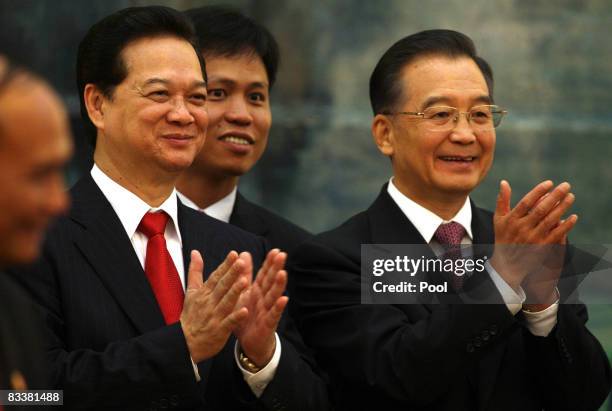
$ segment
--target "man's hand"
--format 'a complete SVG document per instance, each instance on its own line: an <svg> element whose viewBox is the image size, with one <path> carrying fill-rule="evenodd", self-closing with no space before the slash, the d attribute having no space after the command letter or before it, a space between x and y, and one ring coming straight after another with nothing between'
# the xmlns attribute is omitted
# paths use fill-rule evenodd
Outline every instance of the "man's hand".
<svg viewBox="0 0 612 411"><path fill-rule="evenodd" d="M557 260L558 255L551 261L551 251L555 250L556 244L563 244L568 232L573 228L577 220L577 215L572 215L564 220L560 219L573 203L575 197L570 191L570 185L565 182L559 185L550 191L553 186L552 181L546 181L539 184L527 194L523 198L512 210L510 206L511 190L509 183L505 181L501 182L494 219L495 239L495 249L491 262L492 266L513 289L518 290L521 284L530 273L537 274L545 262L556 269L546 271L548 292L552 293L561 271ZM537 292L540 296L546 291L541 289Z"/></svg>
<svg viewBox="0 0 612 411"><path fill-rule="evenodd" d="M288 297L283 296L287 283L287 273L283 269L286 258L286 254L277 249L273 249L268 254L254 281L247 291L241 296L240 305L248 309L249 315L246 321L236 328L235 333L242 350L249 359L259 367L264 367L271 359L275 351L275 332L283 311L288 302ZM252 263L249 255L249 265Z"/></svg>
<svg viewBox="0 0 612 411"><path fill-rule="evenodd" d="M180 319L181 325L191 357L196 364L215 355L224 347L233 329L248 316L248 308L236 306L241 294L248 284L246 277L253 275L248 272L249 264L241 254L240 258L235 251L230 252L224 261L210 276L207 281L203 283L203 271L204 263L199 252L192 250L187 280L187 286L183 310Z"/></svg>

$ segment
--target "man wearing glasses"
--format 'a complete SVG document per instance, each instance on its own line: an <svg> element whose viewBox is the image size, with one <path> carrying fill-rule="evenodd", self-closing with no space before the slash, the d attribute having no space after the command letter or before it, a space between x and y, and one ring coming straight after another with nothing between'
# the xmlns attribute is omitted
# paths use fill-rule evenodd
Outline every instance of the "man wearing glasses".
<svg viewBox="0 0 612 411"><path fill-rule="evenodd" d="M370 79L370 95L374 113L372 132L377 148L391 160L393 176L370 207L335 229L320 235L298 248L292 261L294 312L307 343L315 349L321 365L330 373L338 409L439 410L596 410L610 390L609 363L598 341L586 330L586 310L583 304L559 304L568 297L556 287L563 266L564 252L540 254L503 245L541 245L564 251L567 235L578 219L575 215L563 218L575 199L567 182L554 187L552 181L541 182L511 209L509 183L501 182L495 215L472 204L468 195L484 179L492 164L496 137L495 130L506 112L493 103L493 74L487 62L477 55L473 42L463 34L448 30L429 30L406 37L393 45L380 59ZM365 305L361 301L362 244L423 244L437 256L456 247L472 244L492 244L496 245L482 272L473 271L468 278L452 272L450 296L460 297L483 288L495 304L428 303ZM547 281L532 281L530 274L537 273Z"/></svg>

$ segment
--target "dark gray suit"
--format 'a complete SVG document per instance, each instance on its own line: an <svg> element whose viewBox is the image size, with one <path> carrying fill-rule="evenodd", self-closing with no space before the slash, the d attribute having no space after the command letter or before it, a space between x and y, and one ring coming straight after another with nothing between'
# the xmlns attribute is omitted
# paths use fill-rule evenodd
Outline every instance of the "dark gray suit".
<svg viewBox="0 0 612 411"><path fill-rule="evenodd" d="M69 408L106 409L112 407L123 409L202 409L210 410L314 409L318 403L327 401L318 378L310 369L308 360L288 342L283 341L281 359L276 375L259 400L255 398L235 363L233 351L235 341L232 337L222 351L213 358L197 365L203 381L196 383L187 347L179 322L165 327L162 315L130 241L118 217L89 174L71 189L73 205L69 215L53 226L45 243L42 260L25 272L16 272L15 276L41 305L44 311L50 342L47 351L52 367L53 386L65 389L65 403ZM182 238L185 267L189 266L189 250L198 249L205 258L205 277L222 262L229 250L251 251L254 267L259 267L268 249L261 238L192 210L179 202L178 223ZM309 390L297 397L294 387L302 383Z"/></svg>
<svg viewBox="0 0 612 411"><path fill-rule="evenodd" d="M370 409L393 410L450 410L455 411L500 410L596 410L610 390L610 366L601 345L585 326L588 314L583 304L559 305L557 325L548 337L535 337L526 328L521 314L512 315L499 298L500 304L476 305L455 304L363 305L360 300L361 244L426 244L422 237L387 193L385 186L375 202L365 211L356 215L334 230L321 234L298 248L290 265L296 286L292 291L295 318L306 343L315 350L319 364L330 374L336 407L340 410ZM491 213L473 206L472 230L475 244L493 244L494 239ZM467 282L476 281L479 287L495 288L487 274L481 276L475 275Z"/></svg>

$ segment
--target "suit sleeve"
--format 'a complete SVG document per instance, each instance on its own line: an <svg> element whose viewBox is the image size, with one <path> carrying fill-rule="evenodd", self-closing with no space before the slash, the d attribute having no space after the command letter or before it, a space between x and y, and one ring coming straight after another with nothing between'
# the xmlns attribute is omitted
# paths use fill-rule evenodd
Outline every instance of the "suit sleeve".
<svg viewBox="0 0 612 411"><path fill-rule="evenodd" d="M527 355L530 365L530 379L537 388L543 394L544 408L552 410L597 410L610 391L611 378L609 361L599 342L586 327L588 316L587 308L578 298L578 279L592 270L598 262L600 258L570 246L559 287L561 296L561 303L558 310L556 326L548 336L542 337L535 336L528 331L524 331Z"/></svg>
<svg viewBox="0 0 612 411"><path fill-rule="evenodd" d="M257 399L245 382L241 372L234 373L234 376L240 379L238 386L234 388L234 396L239 399L242 406L251 406L261 410L323 411L331 409L326 377L322 370L317 366L312 353L304 343L291 316L286 307L277 330L281 343L281 357L273 379L267 385L261 396ZM261 265L270 248L267 239L264 243L261 261L254 261L257 267ZM289 305L293 304L290 297Z"/></svg>
<svg viewBox="0 0 612 411"><path fill-rule="evenodd" d="M360 251L358 245L351 250L339 241L310 241L298 249L291 268L294 275L294 313L306 342L314 348L320 362L335 382L349 386L366 387L407 404L426 407L445 394L456 380L467 373L470 365L478 361L488 348L505 342L510 334L529 333L503 304L448 305L442 304L429 306L367 305L360 303ZM586 329L586 308L581 304L560 306L557 329L547 339L528 335L525 340L530 372L538 371L537 383L545 403L552 410L594 410L603 401L610 388L609 363L598 342ZM490 288L495 286L487 278Z"/></svg>
<svg viewBox="0 0 612 411"><path fill-rule="evenodd" d="M299 248L291 265L295 285L292 291L295 304L293 312L306 343L316 351L319 362L336 382L350 386L355 383L360 387L365 386L403 403L424 406L430 405L447 391L459 375L465 375L468 366L479 358L485 348L499 343L507 332L518 327L518 323L503 304L493 305L441 305L426 307L415 305L408 310L397 305L365 305L360 302L360 254L358 245L354 250L339 250L332 246L311 240ZM487 285L493 291L495 286L490 280Z"/></svg>
<svg viewBox="0 0 612 411"><path fill-rule="evenodd" d="M260 398L266 409L271 410L281 409L303 411L323 411L331 409L327 386L327 380L322 371L318 368L310 351L305 345L292 319L286 310L281 321L278 331L282 345L281 358L274 378L268 385Z"/></svg>

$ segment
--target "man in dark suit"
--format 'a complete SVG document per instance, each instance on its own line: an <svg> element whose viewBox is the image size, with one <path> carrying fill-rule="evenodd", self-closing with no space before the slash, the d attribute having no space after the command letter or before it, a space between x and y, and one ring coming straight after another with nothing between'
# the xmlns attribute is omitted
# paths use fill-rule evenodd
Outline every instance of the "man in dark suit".
<svg viewBox="0 0 612 411"><path fill-rule="evenodd" d="M315 349L320 364L330 373L337 409L439 410L596 410L610 390L609 362L598 341L586 330L587 308L581 304L559 304L569 297L558 283L564 255L550 250L565 250L566 236L576 222L576 215L561 219L574 200L567 182L554 188L550 180L537 185L511 210L509 183L502 181L495 215L476 207L469 199L470 192L482 181L492 164L496 128L505 112L493 103L493 76L489 65L478 55L469 37L450 30L429 30L399 40L382 56L370 79L370 93L374 114L372 133L379 150L391 160L393 176L372 205L337 228L314 238L298 248L290 265L296 286L292 293L296 309L294 314L306 342ZM403 244L430 245L424 257L471 243L496 245L483 273L474 271L470 278L458 280L455 290L435 295L444 303L414 301L410 304L362 304L362 244ZM494 301L498 304L459 304L463 297L470 297L473 303ZM516 244L543 246L516 252ZM563 276L572 271L567 257ZM441 272L434 272L426 279L434 279ZM448 283L459 279L452 273Z"/></svg>
<svg viewBox="0 0 612 411"><path fill-rule="evenodd" d="M177 187L185 204L205 212L211 216L266 238L269 244L289 253L300 243L309 237L309 233L274 213L247 200L237 189L239 178L250 170L261 157L266 147L271 124L270 90L275 82L279 59L278 43L268 30L253 20L234 10L217 6L207 6L185 12L193 21L207 66L209 127L203 149L179 180Z"/></svg>
<svg viewBox="0 0 612 411"><path fill-rule="evenodd" d="M37 258L45 230L51 219L65 211L68 203L63 180L63 168L73 150L65 109L57 95L38 77L14 65L6 58L0 55L0 211L0 270L19 264L29 263ZM40 319L32 303L18 286L4 273L0 272L0 368L0 389L48 389L45 377L45 364L41 342Z"/></svg>
<svg viewBox="0 0 612 411"><path fill-rule="evenodd" d="M174 182L202 147L208 121L204 64L195 46L193 28L181 13L162 6L123 9L94 24L80 44L77 60L77 77L82 113L96 132L93 170L72 188L73 206L69 215L55 224L46 240L42 260L26 271L13 273L43 308L50 341L47 350L52 367L52 385L63 390L67 409L196 409L219 410L258 409L313 409L326 399L323 386L302 354L288 342L281 343L275 331L288 299L283 294L287 279L284 267L285 254L276 249L268 252L263 239L185 207L177 198ZM294 385L303 384L309 396L295 397ZM261 266L256 279L252 280L252 268Z"/></svg>

